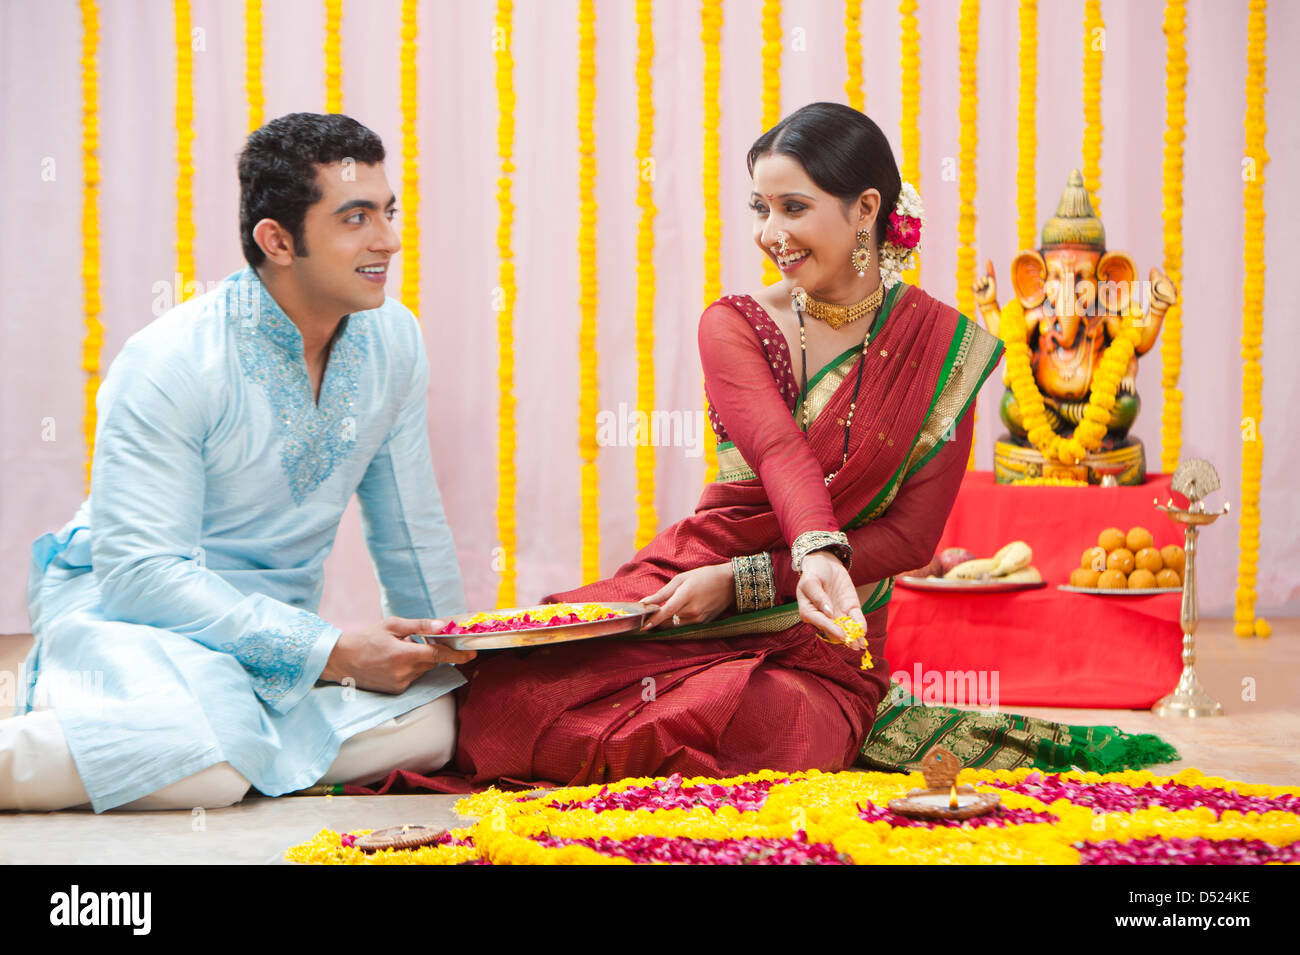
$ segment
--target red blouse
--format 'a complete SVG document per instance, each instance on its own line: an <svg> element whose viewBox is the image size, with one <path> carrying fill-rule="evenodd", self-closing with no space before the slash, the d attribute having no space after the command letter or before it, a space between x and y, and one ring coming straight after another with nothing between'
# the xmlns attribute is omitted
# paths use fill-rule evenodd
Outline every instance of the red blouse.
<svg viewBox="0 0 1300 955"><path fill-rule="evenodd" d="M699 345L712 424L719 442L730 440L761 480L788 545L804 531L839 530L822 470L793 416L799 393L785 337L762 306L750 296L726 296L705 310L699 326ZM885 513L861 528L847 532L853 554L849 575L858 586L925 565L933 555L966 469L973 432L973 416L968 410L955 429L955 437L901 487ZM798 576L793 570L788 548L771 553L779 602L794 600Z"/></svg>

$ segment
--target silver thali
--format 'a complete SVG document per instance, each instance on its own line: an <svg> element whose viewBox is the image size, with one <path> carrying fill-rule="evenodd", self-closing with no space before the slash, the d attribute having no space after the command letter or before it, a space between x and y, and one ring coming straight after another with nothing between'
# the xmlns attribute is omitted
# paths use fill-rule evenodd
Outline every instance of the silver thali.
<svg viewBox="0 0 1300 955"><path fill-rule="evenodd" d="M659 609L656 605L636 602L599 602L618 616L605 619L521 630L463 634L435 635L424 634L413 637L420 642L434 643L460 650L482 650L527 647L597 638L638 631L645 619ZM545 605L519 608L502 608L491 612L515 616L545 610ZM448 618L449 622L462 623L474 617L477 613L462 613Z"/></svg>

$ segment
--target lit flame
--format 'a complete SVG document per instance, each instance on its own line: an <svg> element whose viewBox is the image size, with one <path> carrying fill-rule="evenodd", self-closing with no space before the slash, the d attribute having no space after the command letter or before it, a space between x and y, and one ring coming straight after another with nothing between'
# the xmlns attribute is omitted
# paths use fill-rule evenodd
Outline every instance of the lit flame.
<svg viewBox="0 0 1300 955"><path fill-rule="evenodd" d="M959 807L959 803L956 791L955 783L951 785L949 806L950 810L955 810Z"/></svg>

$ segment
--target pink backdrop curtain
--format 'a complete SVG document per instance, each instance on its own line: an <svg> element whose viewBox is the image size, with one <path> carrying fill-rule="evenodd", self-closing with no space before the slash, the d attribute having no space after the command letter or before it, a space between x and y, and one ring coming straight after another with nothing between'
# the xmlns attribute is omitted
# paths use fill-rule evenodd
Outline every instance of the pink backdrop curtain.
<svg viewBox="0 0 1300 955"><path fill-rule="evenodd" d="M75 0L0 0L0 88L3 99L0 270L0 632L27 630L25 584L31 540L67 521L82 498L84 474L80 206L80 15ZM432 451L472 607L495 601L496 406L496 102L492 45L493 4L422 0L419 9L422 321L435 372L429 398ZM578 409L576 0L516 3L516 378L519 430L518 593L524 601L580 584ZM1242 167L1247 2L1189 4L1184 287L1184 454L1212 460L1235 507L1239 498ZM172 4L155 0L103 0L100 51L104 369L127 337L149 322L174 279L175 162ZM1296 483L1300 453L1286 437L1298 394L1296 309L1288 281L1300 244L1300 194L1295 175L1300 8L1278 1L1269 6L1267 248L1263 518L1258 610L1263 614L1300 609ZM700 17L695 0L660 0L655 4L656 408L696 410L702 398L694 329L702 309L701 78ZM1131 252L1142 276L1162 262L1161 183L1165 49L1160 2L1106 0L1101 203L1109 245ZM599 408L635 407L635 26L633 4L601 0L598 5ZM240 267L235 159L245 133L243 3L194 0L193 25L203 39L194 56L197 276L205 287ZM958 0L923 0L921 7L921 190L928 212L921 284L933 295L954 301L958 183L944 172L958 157ZM1007 265L1014 250L1018 17L1014 1L984 0L980 23L977 257L993 260L1007 301ZM760 2L727 0L722 44L721 127L724 292L753 290L762 274L750 232L744 152L761 131ZM1039 4L1038 227L1052 213L1070 170L1081 165L1083 0ZM380 133L389 151L388 177L400 198L399 2L344 0L343 109ZM266 0L264 18L266 117L324 108L323 5L319 0ZM844 101L843 3L786 0L781 74L783 114L814 100ZM866 109L898 146L899 90L897 3L866 0L863 15ZM379 598L353 506L329 562L322 614L342 627L374 621ZM601 569L608 574L632 553L635 524L634 447L604 447L600 453ZM1202 536L1202 612L1230 616L1237 558L1235 513ZM690 511L700 491L704 461L681 446L658 452L657 505L661 527ZM1135 431L1147 445L1150 470L1160 468L1160 361L1155 351L1141 365L1142 412ZM990 468L1001 383L995 376L980 398L976 463Z"/></svg>

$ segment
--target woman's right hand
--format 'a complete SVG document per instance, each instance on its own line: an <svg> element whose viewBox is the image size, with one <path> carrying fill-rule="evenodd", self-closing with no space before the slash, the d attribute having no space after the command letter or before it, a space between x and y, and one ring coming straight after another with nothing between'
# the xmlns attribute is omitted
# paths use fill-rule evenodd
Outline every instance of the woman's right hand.
<svg viewBox="0 0 1300 955"><path fill-rule="evenodd" d="M796 594L802 620L811 625L821 634L831 636L828 642L846 644L846 634L834 621L836 617L850 615L865 629L866 624L858 599L858 594L847 569L836 555L829 551L815 551L804 556ZM859 650L866 649L865 638L861 637L846 645Z"/></svg>

